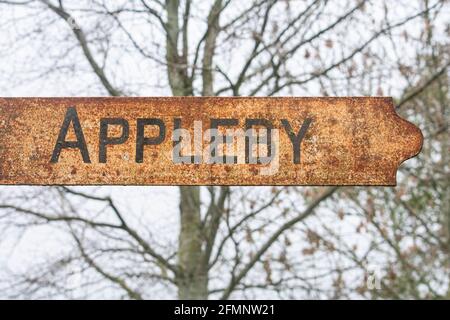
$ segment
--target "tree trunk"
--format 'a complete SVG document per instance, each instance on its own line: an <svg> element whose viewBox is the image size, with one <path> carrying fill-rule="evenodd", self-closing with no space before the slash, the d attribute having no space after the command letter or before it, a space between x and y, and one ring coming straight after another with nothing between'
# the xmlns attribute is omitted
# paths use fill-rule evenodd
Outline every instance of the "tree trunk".
<svg viewBox="0 0 450 320"><path fill-rule="evenodd" d="M207 267L202 256L202 245L203 241L202 232L202 225L200 207L200 187L181 186L180 188L180 231L179 236L178 259L179 274L177 278L178 294L179 299L206 299L208 295L208 280ZM178 40L180 33L180 29L178 20L179 4L179 0L167 0L166 4L167 12L167 21L166 58L168 66L168 77L173 96L182 96L193 95L191 80L188 75L186 55L180 56L178 50ZM187 26L183 25L182 33L187 33ZM184 52L188 48L183 48Z"/></svg>
<svg viewBox="0 0 450 320"><path fill-rule="evenodd" d="M210 226L208 238L202 221L201 212L200 187L181 186L180 191L180 226L178 256L178 263L179 273L177 277L178 295L179 299L208 299L208 270L209 258L216 234L221 213L220 208L215 210L214 218L206 229ZM181 28L179 18L180 4L179 0L166 0L167 19L166 28L166 59L169 82L173 96L193 96L193 77L189 77L188 48L188 28L190 1L186 2ZM204 52L202 76L203 80L203 95L213 95L213 78L212 65L216 40L219 29L219 14L222 8L222 0L216 0L208 16L208 30L206 35ZM221 207L228 192L224 192L220 206ZM179 50L180 36L183 41L181 50ZM212 201L211 205L216 206ZM193 68L192 73L196 71Z"/></svg>
<svg viewBox="0 0 450 320"><path fill-rule="evenodd" d="M178 283L178 297L181 299L206 299L208 296L208 271L203 259L202 245L203 241L200 208L200 187L180 187L180 223L179 248L178 254L179 256L179 267L181 271Z"/></svg>

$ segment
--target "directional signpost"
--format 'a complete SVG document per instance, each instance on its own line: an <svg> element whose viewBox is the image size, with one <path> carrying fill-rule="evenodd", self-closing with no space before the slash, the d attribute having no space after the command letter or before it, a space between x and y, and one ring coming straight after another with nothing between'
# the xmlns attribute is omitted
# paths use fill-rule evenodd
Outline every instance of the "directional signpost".
<svg viewBox="0 0 450 320"><path fill-rule="evenodd" d="M164 98L0 98L0 184L63 185L396 185L396 170L402 162L418 154L424 140L419 129L396 114L391 98L252 98L168 97Z"/></svg>

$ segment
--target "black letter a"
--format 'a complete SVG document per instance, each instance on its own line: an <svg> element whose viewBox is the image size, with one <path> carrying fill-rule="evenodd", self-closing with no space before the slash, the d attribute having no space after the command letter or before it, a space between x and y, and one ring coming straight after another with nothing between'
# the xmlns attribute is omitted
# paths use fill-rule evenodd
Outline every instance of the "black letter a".
<svg viewBox="0 0 450 320"><path fill-rule="evenodd" d="M91 163L85 140L75 107L69 107L67 111L62 125L52 154L51 163L55 163L58 162L61 150L64 148L79 148L83 159L83 163ZM77 141L67 141L65 140L69 126L72 121Z"/></svg>

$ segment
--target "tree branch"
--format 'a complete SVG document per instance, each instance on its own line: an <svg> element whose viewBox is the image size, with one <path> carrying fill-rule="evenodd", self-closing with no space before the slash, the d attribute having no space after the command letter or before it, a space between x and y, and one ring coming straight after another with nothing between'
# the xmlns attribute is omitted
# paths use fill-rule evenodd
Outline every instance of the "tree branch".
<svg viewBox="0 0 450 320"><path fill-rule="evenodd" d="M111 96L119 96L123 93L114 87L105 74L104 71L96 61L88 44L85 34L79 26L74 27L75 19L61 7L57 7L52 4L47 0L39 0L60 17L66 22L73 32L88 62L99 79L104 87Z"/></svg>
<svg viewBox="0 0 450 320"><path fill-rule="evenodd" d="M228 299L234 289L260 259L267 250L278 240L279 236L299 222L303 220L313 213L320 203L332 196L339 187L330 187L310 204L303 212L302 214L295 217L286 222L280 227L272 235L261 247L244 267L240 271L237 276L233 276L229 284L223 293L221 300L222 299Z"/></svg>

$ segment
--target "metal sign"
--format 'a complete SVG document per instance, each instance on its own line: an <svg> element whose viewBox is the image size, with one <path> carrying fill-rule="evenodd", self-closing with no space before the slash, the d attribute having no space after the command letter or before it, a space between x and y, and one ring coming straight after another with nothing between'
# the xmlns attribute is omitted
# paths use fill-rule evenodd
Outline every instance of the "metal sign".
<svg viewBox="0 0 450 320"><path fill-rule="evenodd" d="M0 184L63 185L396 185L396 170L402 162L418 154L424 140L419 129L396 115L391 98L258 98L168 97L164 98L0 98Z"/></svg>

